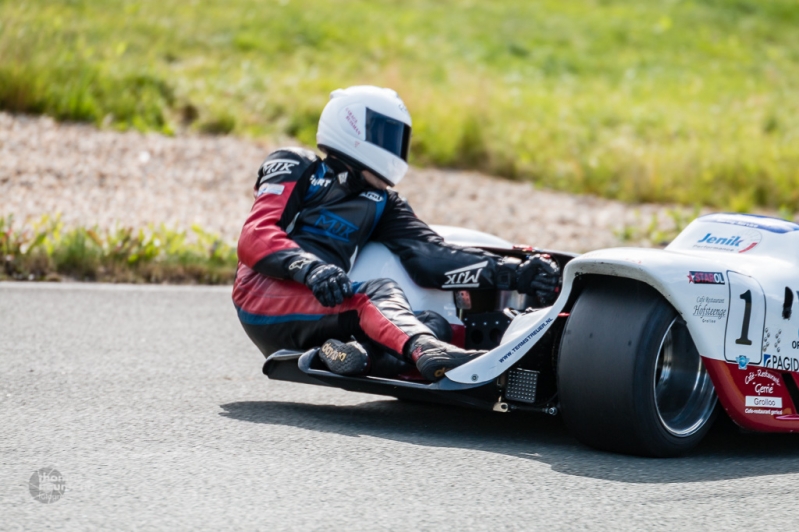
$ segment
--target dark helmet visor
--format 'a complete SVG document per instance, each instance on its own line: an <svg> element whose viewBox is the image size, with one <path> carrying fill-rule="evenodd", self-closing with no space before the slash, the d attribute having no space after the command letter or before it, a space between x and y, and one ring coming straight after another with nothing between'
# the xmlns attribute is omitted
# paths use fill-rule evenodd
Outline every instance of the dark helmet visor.
<svg viewBox="0 0 799 532"><path fill-rule="evenodd" d="M403 122L366 108L366 141L376 145L386 150L399 157L404 161L407 162L409 144L411 128Z"/></svg>

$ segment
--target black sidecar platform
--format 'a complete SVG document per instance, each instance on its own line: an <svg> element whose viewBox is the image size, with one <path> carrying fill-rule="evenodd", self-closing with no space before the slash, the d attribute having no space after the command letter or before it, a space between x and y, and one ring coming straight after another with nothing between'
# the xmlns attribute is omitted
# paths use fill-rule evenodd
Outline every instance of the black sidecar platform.
<svg viewBox="0 0 799 532"><path fill-rule="evenodd" d="M390 396L401 399L470 407L486 410L506 411L507 407L499 398L501 391L495 382L479 385L472 385L457 383L446 378L434 383L419 382L366 376L342 376L325 370L317 356L318 349L313 349L304 353L286 350L277 351L268 357L263 367L263 371L270 379L340 388L348 391Z"/></svg>

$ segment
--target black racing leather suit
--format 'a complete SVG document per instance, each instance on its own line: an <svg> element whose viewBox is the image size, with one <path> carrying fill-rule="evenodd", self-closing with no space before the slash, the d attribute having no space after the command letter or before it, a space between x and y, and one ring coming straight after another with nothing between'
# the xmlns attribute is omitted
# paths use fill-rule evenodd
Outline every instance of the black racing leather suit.
<svg viewBox="0 0 799 532"><path fill-rule="evenodd" d="M344 337L363 332L374 341L398 353L409 336L430 331L415 319L400 288L387 279L356 286L355 299L364 296L362 305L346 301L340 308L325 309L314 302L311 292L302 284L308 272L321 263L335 264L347 272L361 249L370 241L380 242L397 255L412 279L422 287L442 289L508 288L517 263L482 250L451 245L416 216L406 201L393 190L382 191L371 188L337 159L330 157L323 161L307 149L288 148L273 152L260 167L255 188L256 200L242 231L238 246L240 264L233 296L241 320L250 336L265 354L279 348L305 349L321 343L327 337ZM374 316L364 305L373 305L392 325L376 326Z"/></svg>

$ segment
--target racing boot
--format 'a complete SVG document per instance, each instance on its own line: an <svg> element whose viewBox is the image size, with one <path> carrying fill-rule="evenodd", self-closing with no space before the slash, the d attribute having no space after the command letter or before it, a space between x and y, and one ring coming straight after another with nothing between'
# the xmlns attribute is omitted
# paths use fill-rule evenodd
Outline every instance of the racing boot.
<svg viewBox="0 0 799 532"><path fill-rule="evenodd" d="M430 381L436 381L442 378L446 372L486 353L486 351L465 350L441 341L429 334L420 334L410 338L405 347L405 354L413 361L424 378Z"/></svg>
<svg viewBox="0 0 799 532"><path fill-rule="evenodd" d="M366 373L370 365L370 359L366 350L356 340L346 343L333 339L329 339L323 344L319 351L319 357L328 369L332 372L341 375L353 376L354 375L362 375Z"/></svg>
<svg viewBox="0 0 799 532"><path fill-rule="evenodd" d="M415 365L397 355L388 353L384 349L368 349L370 356L370 366L368 374L371 376L386 378L396 378L401 374L405 374L411 372L416 373L416 369Z"/></svg>

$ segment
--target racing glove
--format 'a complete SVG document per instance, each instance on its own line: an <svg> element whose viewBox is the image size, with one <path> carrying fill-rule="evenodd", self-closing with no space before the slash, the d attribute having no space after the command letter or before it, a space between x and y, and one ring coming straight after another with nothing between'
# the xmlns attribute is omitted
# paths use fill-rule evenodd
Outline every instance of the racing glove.
<svg viewBox="0 0 799 532"><path fill-rule="evenodd" d="M516 289L521 292L535 297L541 305L550 305L555 301L560 289L561 270L557 263L547 254L535 254L528 257L516 270Z"/></svg>
<svg viewBox="0 0 799 532"><path fill-rule="evenodd" d="M319 263L318 265L310 269L304 280L304 284L311 290L318 301L325 307L334 307L343 303L344 299L353 296L353 291L352 284L344 271L336 265L323 263Z"/></svg>

